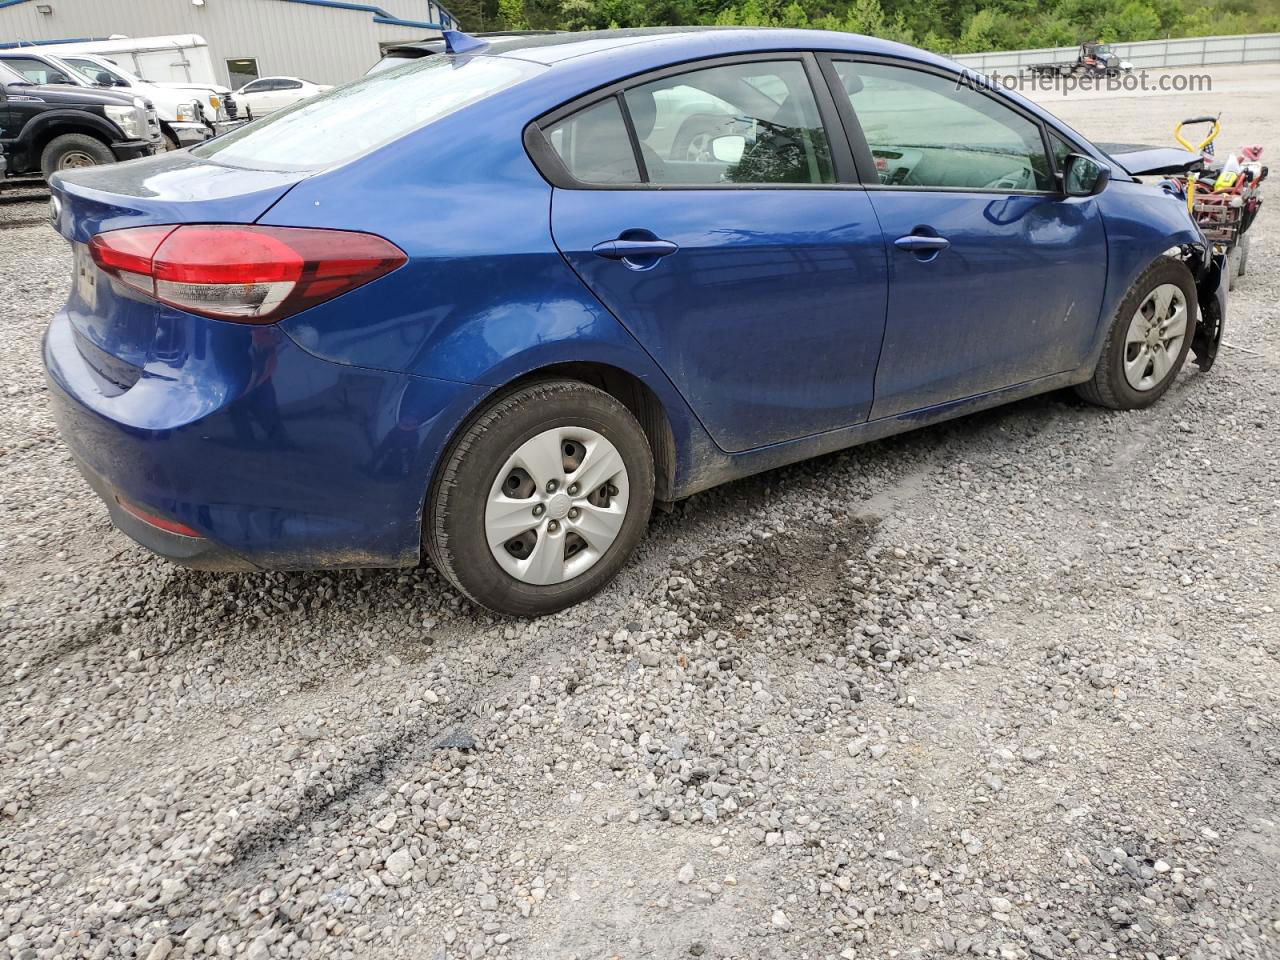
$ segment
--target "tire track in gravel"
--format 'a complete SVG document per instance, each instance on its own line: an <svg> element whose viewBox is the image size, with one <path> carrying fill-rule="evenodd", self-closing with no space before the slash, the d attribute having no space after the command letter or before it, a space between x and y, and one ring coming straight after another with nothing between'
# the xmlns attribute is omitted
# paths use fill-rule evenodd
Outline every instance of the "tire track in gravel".
<svg viewBox="0 0 1280 960"><path fill-rule="evenodd" d="M431 748L431 742L455 725L469 726L480 742L497 718L475 726L487 705L505 703L513 692L526 688L530 674L552 672L557 663L580 653L582 642L564 647L544 643L544 638L528 631L517 631L516 639L484 673L453 689L452 700L457 706L407 724L377 745L368 761L347 771L340 782L319 780L305 787L288 814L269 818L248 828L224 851L230 862L200 864L185 877L188 889L167 908L170 932L179 933L200 918L203 906L261 881L283 852L307 834L309 826L350 800L369 797L387 788L390 777ZM758 603L763 588L805 589L819 597L832 598L844 565L834 560L822 564L826 572L814 580L808 565L828 558L832 542L861 553L873 536L878 519L859 516L839 519L834 527L814 523L798 524L768 539L751 543L742 560L716 579L729 609ZM655 568L660 572L652 589L661 592L669 578L697 565L698 559L683 561L673 557L662 527L674 527L696 542L706 542L713 530L722 543L738 536L753 513L744 518L744 502L760 509L770 503L770 485L782 481L794 498L809 495L809 488L829 481L832 465L840 473L847 465L830 463L791 468L735 485L708 504L700 504L693 518L658 518L655 556L643 564L651 578ZM909 469L910 459L882 445L878 455L900 462L908 471L879 491L888 498L899 484L913 490L921 473L933 469L933 455L926 452L925 465ZM611 632L628 616L625 606L596 612L576 632L583 639L601 631ZM461 621L452 625L461 643L473 635ZM125 916L140 919L154 914L154 908L141 908ZM937 434L922 446L929 451L942 436ZM479 753L475 764L482 769L488 756ZM801 473L799 484L788 483Z"/></svg>

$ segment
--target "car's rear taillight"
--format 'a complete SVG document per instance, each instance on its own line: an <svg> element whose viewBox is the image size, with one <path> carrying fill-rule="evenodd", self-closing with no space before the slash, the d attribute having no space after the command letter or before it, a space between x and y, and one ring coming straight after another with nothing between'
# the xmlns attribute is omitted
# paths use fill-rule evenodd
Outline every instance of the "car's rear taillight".
<svg viewBox="0 0 1280 960"><path fill-rule="evenodd" d="M123 284L167 304L204 316L250 323L272 323L354 289L387 274L407 261L405 253L387 240L370 234L310 228L220 225L171 225L128 228L97 234L89 244L92 257L99 268Z"/></svg>

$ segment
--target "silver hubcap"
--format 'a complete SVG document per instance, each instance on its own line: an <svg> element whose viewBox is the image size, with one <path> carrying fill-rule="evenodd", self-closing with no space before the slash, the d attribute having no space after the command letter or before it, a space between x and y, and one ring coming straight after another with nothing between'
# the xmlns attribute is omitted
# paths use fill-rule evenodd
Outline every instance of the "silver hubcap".
<svg viewBox="0 0 1280 960"><path fill-rule="evenodd" d="M1131 319L1126 336L1124 359L1124 371L1127 382L1135 390L1146 391L1154 388L1163 382L1178 358L1186 333L1188 311L1185 296L1181 288L1173 284L1162 284L1149 293Z"/></svg>
<svg viewBox="0 0 1280 960"><path fill-rule="evenodd" d="M68 169L88 167L96 165L96 160L90 155L81 151L72 151L63 155L57 169Z"/></svg>
<svg viewBox="0 0 1280 960"><path fill-rule="evenodd" d="M625 520L629 494L626 467L612 442L594 431L579 427L557 427L528 439L509 457L493 481L485 508L485 533L493 556L506 572L521 582L537 585L557 584L581 575L598 562L614 542Z"/></svg>

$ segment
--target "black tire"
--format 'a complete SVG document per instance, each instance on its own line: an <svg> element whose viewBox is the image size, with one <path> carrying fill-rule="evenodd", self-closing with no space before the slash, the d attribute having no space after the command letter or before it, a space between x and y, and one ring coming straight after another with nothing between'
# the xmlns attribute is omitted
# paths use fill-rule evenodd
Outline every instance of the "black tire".
<svg viewBox="0 0 1280 960"><path fill-rule="evenodd" d="M1179 261L1162 257L1150 266L1136 281L1120 304L1112 320L1102 352L1092 378L1074 388L1083 399L1093 404L1119 410L1141 409L1151 405L1168 390L1184 363L1194 335L1198 318L1195 282L1188 268ZM1131 320L1149 293L1156 287L1166 283L1175 284L1183 291L1187 306L1187 325L1180 350L1171 367L1162 380L1150 389L1139 391L1130 386L1124 374L1125 339Z"/></svg>
<svg viewBox="0 0 1280 960"><path fill-rule="evenodd" d="M41 169L45 179L64 168L64 164L70 157L79 156L89 159L93 163L84 165L96 165L113 163L115 158L106 144L90 135L70 133L57 136L46 145L41 155Z"/></svg>
<svg viewBox="0 0 1280 960"><path fill-rule="evenodd" d="M654 458L642 428L628 409L610 394L576 380L547 380L522 386L494 400L462 429L446 451L425 508L424 539L427 552L437 569L470 600L495 612L521 616L540 616L561 610L594 595L616 576L643 535L652 509L654 486ZM555 426L583 426L609 438L623 459L630 489L627 514L615 541L598 561L581 575L562 583L543 586L523 583L502 569L488 547L483 520L488 494L498 471L519 446L532 437Z"/></svg>

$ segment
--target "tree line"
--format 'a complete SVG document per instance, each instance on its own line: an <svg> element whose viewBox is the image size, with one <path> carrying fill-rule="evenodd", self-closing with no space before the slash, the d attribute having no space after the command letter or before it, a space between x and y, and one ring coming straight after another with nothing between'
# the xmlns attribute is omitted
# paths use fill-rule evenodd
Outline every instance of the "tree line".
<svg viewBox="0 0 1280 960"><path fill-rule="evenodd" d="M572 30L699 24L730 26L781 26L847 31L915 44L943 54L1075 45L1090 39L1120 42L1161 38L1280 31L1280 0L983 0L763 0L454 0L448 8L467 30L545 29Z"/></svg>

